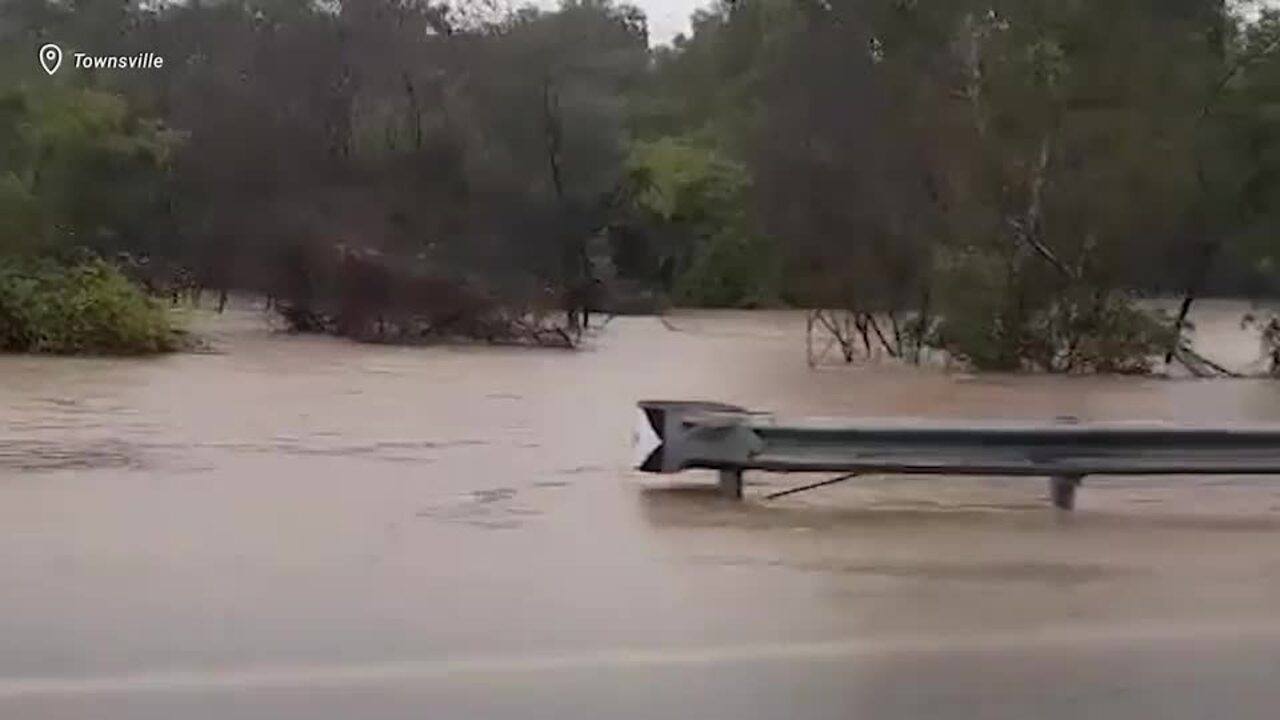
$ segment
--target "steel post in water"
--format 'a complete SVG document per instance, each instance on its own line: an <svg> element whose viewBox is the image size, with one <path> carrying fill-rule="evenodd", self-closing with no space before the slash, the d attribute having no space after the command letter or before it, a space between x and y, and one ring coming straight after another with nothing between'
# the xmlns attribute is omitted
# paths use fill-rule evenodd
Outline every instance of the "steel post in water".
<svg viewBox="0 0 1280 720"><path fill-rule="evenodd" d="M740 500L743 498L743 471L740 469L721 469L719 472L719 487L721 495L729 499Z"/></svg>
<svg viewBox="0 0 1280 720"><path fill-rule="evenodd" d="M1081 476L1069 475L1055 475L1050 478L1050 486L1052 503L1057 508L1063 510L1073 510L1075 506L1076 491L1082 480Z"/></svg>
<svg viewBox="0 0 1280 720"><path fill-rule="evenodd" d="M1055 475L1050 477L1050 489L1051 501L1057 509L1070 511L1075 509L1076 491L1082 480L1080 475ZM1070 415L1056 417L1055 422L1060 425L1066 425L1075 426L1080 424L1079 418Z"/></svg>

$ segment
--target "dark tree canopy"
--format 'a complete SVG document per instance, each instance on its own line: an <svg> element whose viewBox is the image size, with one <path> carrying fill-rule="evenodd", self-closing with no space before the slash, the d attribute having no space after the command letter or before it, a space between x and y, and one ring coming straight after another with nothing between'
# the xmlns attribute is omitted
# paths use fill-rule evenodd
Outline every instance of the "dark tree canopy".
<svg viewBox="0 0 1280 720"><path fill-rule="evenodd" d="M263 292L305 307L339 303L358 287L368 318L424 313L424 298L470 297L472 304L527 314L540 307L586 307L597 289L688 304L825 306L892 320L896 352L929 344L982 365L1063 370L1105 366L1103 345L1139 355L1166 339L1128 316L1134 293L1264 292L1273 284L1280 215L1280 14L1227 0L831 0L741 0L713 3L693 15L690 34L651 48L643 12L609 0L566 0L555 10L419 0L194 0L179 2L7 0L0 13L0 253L45 254L63 247L156 259L148 267L182 268L202 287ZM66 71L48 79L32 60L35 48L49 40L99 53L156 52L167 62L154 72Z"/></svg>

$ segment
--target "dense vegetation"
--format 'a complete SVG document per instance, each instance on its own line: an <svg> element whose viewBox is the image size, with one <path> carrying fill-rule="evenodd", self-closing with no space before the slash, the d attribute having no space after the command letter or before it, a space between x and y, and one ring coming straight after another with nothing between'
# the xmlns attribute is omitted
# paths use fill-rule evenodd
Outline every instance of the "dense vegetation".
<svg viewBox="0 0 1280 720"><path fill-rule="evenodd" d="M53 87L36 94L22 89L0 92L0 265L0 350L65 354L143 354L174 349L179 334L168 312L149 298L116 267L82 250L127 244L142 232L156 208L163 181L161 174L171 139L157 124L134 118L122 97L94 90Z"/></svg>
<svg viewBox="0 0 1280 720"><path fill-rule="evenodd" d="M744 0L717 3L695 14L690 35L651 49L642 12L607 0L567 0L558 10L504 10L484 2L251 0L151 3L111 0L7 0L0 8L0 256L20 264L81 248L115 261L158 293L183 285L264 293L295 326L372 339L462 335L497 341L573 341L585 310L629 301L743 307L787 304L847 311L893 355L915 361L929 348L982 368L1142 372L1161 354L1180 355L1186 307L1201 293L1269 293L1280 250L1280 13L1229 0ZM63 70L51 80L35 65L35 49L47 41L98 53L156 52L166 59L160 72ZM1185 295L1181 316L1161 319L1136 309L1136 296L1156 293Z"/></svg>
<svg viewBox="0 0 1280 720"><path fill-rule="evenodd" d="M89 259L69 264L33 261L16 263L11 260L0 266L0 350L57 354L140 354L175 350L179 338L163 309L159 308L117 269L100 261Z"/></svg>

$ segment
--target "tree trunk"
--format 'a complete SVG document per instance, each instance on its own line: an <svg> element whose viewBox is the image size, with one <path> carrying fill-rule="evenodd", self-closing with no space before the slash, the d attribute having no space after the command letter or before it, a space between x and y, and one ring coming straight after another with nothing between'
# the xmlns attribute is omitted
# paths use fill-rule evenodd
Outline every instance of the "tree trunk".
<svg viewBox="0 0 1280 720"><path fill-rule="evenodd" d="M1220 243L1213 241L1204 241L1201 246L1199 256L1194 264L1185 294L1180 304L1179 311L1174 324L1173 335L1170 346L1166 353L1165 360L1166 366L1172 362L1176 351L1182 340L1182 333L1193 304L1208 277L1212 265L1220 248Z"/></svg>
<svg viewBox="0 0 1280 720"><path fill-rule="evenodd" d="M408 71L402 72L402 77L408 105L408 128L412 139L415 152L421 152L423 145L423 132L420 107L414 85Z"/></svg>
<svg viewBox="0 0 1280 720"><path fill-rule="evenodd" d="M896 358L899 356L897 351L891 346L873 315L867 313L867 323L869 327L875 334L880 343L885 350L891 357Z"/></svg>
<svg viewBox="0 0 1280 720"><path fill-rule="evenodd" d="M560 123L558 99L554 92L550 78L544 78L542 90L544 125L545 145L550 175L557 200L564 200L564 191L560 161L562 138L562 129Z"/></svg>
<svg viewBox="0 0 1280 720"><path fill-rule="evenodd" d="M1034 173L1030 181L1030 196L1027 209L1021 223L1021 227L1016 234L1031 247L1033 251L1069 279L1073 277L1072 271L1043 243L1043 193L1052 151L1052 136L1047 132L1041 141Z"/></svg>
<svg viewBox="0 0 1280 720"><path fill-rule="evenodd" d="M921 364L924 345L929 332L931 321L931 311L932 293L927 284L922 293L921 306L916 321L913 355L913 364L917 365Z"/></svg>

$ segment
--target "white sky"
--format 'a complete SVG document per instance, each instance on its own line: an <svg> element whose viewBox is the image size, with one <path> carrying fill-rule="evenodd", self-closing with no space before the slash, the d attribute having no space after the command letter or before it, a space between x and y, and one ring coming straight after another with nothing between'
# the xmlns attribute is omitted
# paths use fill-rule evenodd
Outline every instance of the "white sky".
<svg viewBox="0 0 1280 720"><path fill-rule="evenodd" d="M696 8L709 4L709 0L627 0L644 9L648 18L651 45L669 43L679 32L689 32L689 18ZM1251 18L1263 7L1280 7L1280 0L1231 0ZM552 7L558 3L554 0L541 0Z"/></svg>
<svg viewBox="0 0 1280 720"><path fill-rule="evenodd" d="M668 43L679 33L689 31L689 19L696 8L709 4L709 0L623 0L641 8L647 15L651 46ZM506 0L510 5L517 6L526 1L545 8L553 8L559 6L559 0Z"/></svg>
<svg viewBox="0 0 1280 720"><path fill-rule="evenodd" d="M655 45L667 43L681 32L687 33L689 29L689 19L694 10L706 3L702 0L632 0L635 4L644 10L647 16L651 44Z"/></svg>
<svg viewBox="0 0 1280 720"><path fill-rule="evenodd" d="M642 8L647 15L651 46L668 43L679 33L689 31L689 18L696 9L708 4L710 0L626 0ZM1275 7L1280 5L1280 0L1232 0L1240 7L1245 9L1248 14L1254 15L1260 7ZM536 4L546 7L554 7L559 4L557 0L533 0ZM514 0L517 5L519 0Z"/></svg>

